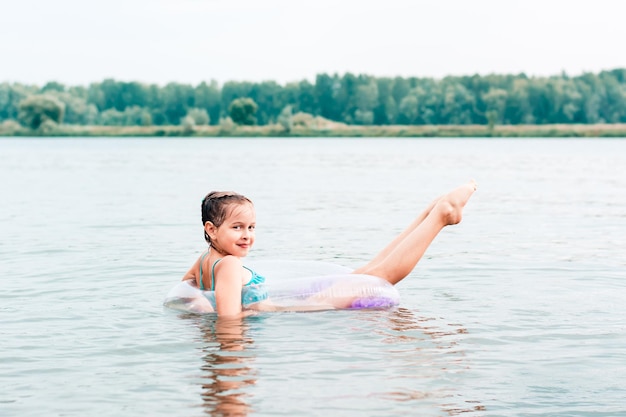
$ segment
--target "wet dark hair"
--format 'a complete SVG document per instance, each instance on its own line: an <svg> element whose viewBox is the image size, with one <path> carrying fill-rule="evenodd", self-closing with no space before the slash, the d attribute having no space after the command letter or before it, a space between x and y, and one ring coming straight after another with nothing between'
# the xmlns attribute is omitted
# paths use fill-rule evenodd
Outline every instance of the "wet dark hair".
<svg viewBox="0 0 626 417"><path fill-rule="evenodd" d="M201 207L202 217L202 222L203 226L209 221L217 227L221 226L229 213L229 206L235 204L244 204L246 203L253 204L251 200L240 194L230 191L212 191L206 195L202 201ZM209 236L204 230L204 237L208 244L211 245L211 241Z"/></svg>

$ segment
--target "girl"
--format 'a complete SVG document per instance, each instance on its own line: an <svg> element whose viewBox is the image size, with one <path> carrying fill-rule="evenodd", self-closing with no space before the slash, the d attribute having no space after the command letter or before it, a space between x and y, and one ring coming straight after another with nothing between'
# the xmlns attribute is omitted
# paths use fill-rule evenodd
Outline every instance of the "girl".
<svg viewBox="0 0 626 417"><path fill-rule="evenodd" d="M246 256L254 244L256 219L252 201L242 195L232 192L211 192L202 200L202 219L205 237L210 249L201 256L184 276L182 280L191 280L200 290L215 290L210 294L214 299L198 300L206 311L217 311L218 316L241 316L249 314L244 308L253 303L256 310L274 310L262 285L265 279L243 265L241 258ZM434 201L399 235L373 259L365 265L353 271L353 273L377 276L395 285L408 275L414 268L438 233L446 226L461 222L463 208L476 189L475 181L470 181Z"/></svg>

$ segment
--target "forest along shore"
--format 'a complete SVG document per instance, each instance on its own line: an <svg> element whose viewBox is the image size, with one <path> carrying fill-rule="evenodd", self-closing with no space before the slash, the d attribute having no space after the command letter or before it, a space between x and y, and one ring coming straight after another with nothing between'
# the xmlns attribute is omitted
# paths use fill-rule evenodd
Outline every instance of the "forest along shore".
<svg viewBox="0 0 626 417"><path fill-rule="evenodd" d="M439 79L411 77L377 77L365 74L318 74L314 81L303 80L282 85L274 81L253 82L231 81L219 85L215 80L194 85L172 82L163 86L135 81L126 82L109 79L87 85L67 85L51 81L42 86L0 82L0 136L221 136L356 137L626 137L626 67L572 76L565 73L544 77L528 76L524 74L503 74L448 76Z"/></svg>

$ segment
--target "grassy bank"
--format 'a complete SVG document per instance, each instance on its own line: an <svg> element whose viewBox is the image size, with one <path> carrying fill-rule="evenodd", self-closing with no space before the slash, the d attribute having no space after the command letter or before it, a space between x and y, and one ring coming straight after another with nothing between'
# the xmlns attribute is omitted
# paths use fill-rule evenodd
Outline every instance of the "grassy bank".
<svg viewBox="0 0 626 417"><path fill-rule="evenodd" d="M607 137L626 138L626 124L560 125L498 125L491 128L484 125L463 125L381 126L355 126L336 123L326 126L309 127L297 126L287 133L280 125L254 126L196 126L192 129L181 126L97 126L59 125L43 130L32 130L13 125L7 126L0 124L0 136L83 137L171 137L175 136L192 137Z"/></svg>

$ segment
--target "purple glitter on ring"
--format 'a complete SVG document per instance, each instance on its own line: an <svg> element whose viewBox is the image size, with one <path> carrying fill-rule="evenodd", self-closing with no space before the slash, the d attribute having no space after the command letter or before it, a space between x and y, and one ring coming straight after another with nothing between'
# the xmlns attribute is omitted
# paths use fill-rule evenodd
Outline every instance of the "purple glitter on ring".
<svg viewBox="0 0 626 417"><path fill-rule="evenodd" d="M359 298L353 301L350 307L352 309L379 308L385 308L397 305L397 301L391 298L385 297L372 297L370 298Z"/></svg>

